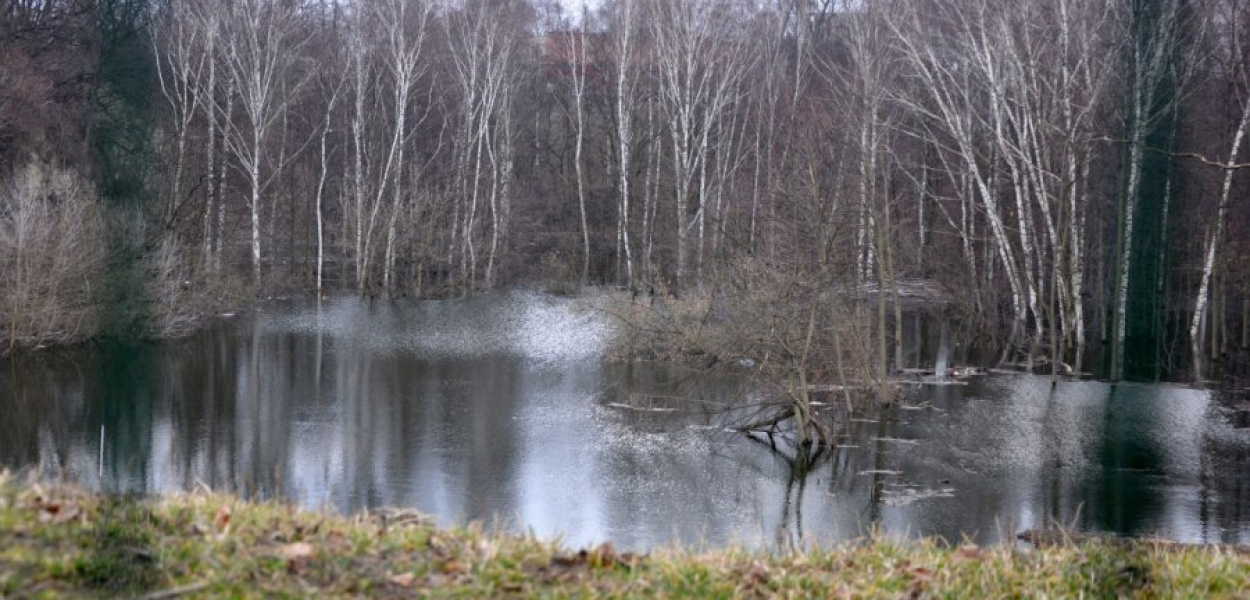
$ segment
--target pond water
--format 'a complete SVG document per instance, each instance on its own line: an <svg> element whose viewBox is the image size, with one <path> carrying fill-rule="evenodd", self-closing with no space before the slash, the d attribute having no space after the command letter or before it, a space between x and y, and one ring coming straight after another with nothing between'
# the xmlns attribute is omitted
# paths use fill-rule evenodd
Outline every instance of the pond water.
<svg viewBox="0 0 1250 600"><path fill-rule="evenodd" d="M1250 543L1250 428L1232 403L1205 391L1173 386L1062 382L1026 375L982 377L966 385L918 386L908 391L901 406L859 411L842 421L839 446L812 456L728 431L727 408L748 394L732 381L702 379L663 365L614 363L604 358L611 320L562 299L518 292L467 300L372 304L346 298L315 305L264 306L253 313L220 321L188 339L135 346L95 346L0 361L0 465L67 477L102 490L158 493L201 485L264 497L281 496L311 507L348 511L381 506L411 507L431 514L444 524L480 520L580 545L610 540L620 548L643 549L675 544L716 546L732 543L769 547L832 543L877 530L900 536L932 535L994 544L1026 528L1058 524L1084 531L1163 537L1189 542Z"/></svg>

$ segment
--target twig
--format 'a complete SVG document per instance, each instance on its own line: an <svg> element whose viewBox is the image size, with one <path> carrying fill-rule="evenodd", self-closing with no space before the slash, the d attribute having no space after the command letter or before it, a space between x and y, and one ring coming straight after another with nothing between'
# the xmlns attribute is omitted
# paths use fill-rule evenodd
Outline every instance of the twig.
<svg viewBox="0 0 1250 600"><path fill-rule="evenodd" d="M1199 161L1206 165L1225 170L1237 170L1250 168L1250 163L1230 163L1211 159L1204 155L1194 152L1177 152L1156 147L1146 146L1144 149L1151 152L1163 154L1176 158L1191 158ZM1131 140L1107 137L1103 136L1095 139L1118 144L1125 144L1132 143Z"/></svg>

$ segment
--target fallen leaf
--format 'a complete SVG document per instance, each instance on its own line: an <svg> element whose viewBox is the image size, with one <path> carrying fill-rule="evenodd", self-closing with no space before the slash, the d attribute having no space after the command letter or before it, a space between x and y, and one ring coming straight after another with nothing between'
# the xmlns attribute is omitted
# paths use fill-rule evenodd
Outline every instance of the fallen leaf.
<svg viewBox="0 0 1250 600"><path fill-rule="evenodd" d="M83 513L75 506L71 506L69 507L64 507L52 517L52 522L55 524L64 524L76 519Z"/></svg>
<svg viewBox="0 0 1250 600"><path fill-rule="evenodd" d="M934 573L929 569L923 567L919 567L912 570L911 573L916 579L928 582L934 580Z"/></svg>
<svg viewBox="0 0 1250 600"><path fill-rule="evenodd" d="M282 546L279 550L279 555L287 560L288 571L293 574L297 574L304 568L315 553L315 548L310 544L303 542L298 542Z"/></svg>
<svg viewBox="0 0 1250 600"><path fill-rule="evenodd" d="M42 523L64 524L74 520L81 516L82 512L76 505L65 503L61 501L46 499L41 496L35 500L39 510L38 520Z"/></svg>
<svg viewBox="0 0 1250 600"><path fill-rule="evenodd" d="M393 575L388 579L391 584L403 588L411 588L414 584L416 579L414 574L409 572L397 575Z"/></svg>
<svg viewBox="0 0 1250 600"><path fill-rule="evenodd" d="M969 544L962 546L952 554L956 560L968 561L975 560L977 561L984 560L986 553L977 546Z"/></svg>
<svg viewBox="0 0 1250 600"><path fill-rule="evenodd" d="M217 511L214 520L214 528L219 532L224 532L230 522L232 515L232 511L229 506L222 505Z"/></svg>
<svg viewBox="0 0 1250 600"><path fill-rule="evenodd" d="M61 511L61 504L51 501L43 501L42 499L38 501L39 509L39 521L45 523L50 521Z"/></svg>
<svg viewBox="0 0 1250 600"><path fill-rule="evenodd" d="M290 560L295 559L308 558L312 557L315 552L314 548L311 544L304 542L299 542L284 545L280 548L279 553L282 557Z"/></svg>
<svg viewBox="0 0 1250 600"><path fill-rule="evenodd" d="M450 560L443 564L442 568L443 574L451 575L464 574L468 569L464 564L454 560Z"/></svg>

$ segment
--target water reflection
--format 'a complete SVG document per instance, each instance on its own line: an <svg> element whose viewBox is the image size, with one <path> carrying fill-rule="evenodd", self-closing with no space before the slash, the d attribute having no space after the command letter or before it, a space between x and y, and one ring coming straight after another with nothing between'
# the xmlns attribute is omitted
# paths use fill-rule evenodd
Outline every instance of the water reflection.
<svg viewBox="0 0 1250 600"><path fill-rule="evenodd" d="M13 359L0 365L0 464L60 473L102 489L159 492L204 485L347 511L380 505L414 506L448 522L494 520L580 545L610 539L622 547L641 548L670 543L794 545L850 539L873 527L899 535L937 535L994 542L1011 530L1059 522L1079 529L1207 542L1250 542L1250 430L1237 428L1230 409L1206 392L1166 386L1120 386L1020 376L914 389L903 405L847 415L840 423L838 446L814 452L727 432L725 409L744 393L733 381L703 379L655 365L624 365L602 360L608 322L565 301L523 293L464 301L374 305L344 298L316 306L273 308L210 328L189 339L159 344L96 347Z"/></svg>

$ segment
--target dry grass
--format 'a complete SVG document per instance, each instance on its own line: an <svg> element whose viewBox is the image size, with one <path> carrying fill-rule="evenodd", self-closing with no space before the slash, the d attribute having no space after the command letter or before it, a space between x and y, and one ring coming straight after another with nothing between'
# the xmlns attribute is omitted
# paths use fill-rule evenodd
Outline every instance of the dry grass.
<svg viewBox="0 0 1250 600"><path fill-rule="evenodd" d="M702 554L670 549L643 556L617 552L608 545L575 553L532 537L491 534L478 528L440 529L418 514L398 512L347 517L305 511L274 502L248 503L226 495L203 493L148 499L99 496L64 487L51 488L0 481L0 597L182 597L205 598L298 597L634 597L1019 598L1246 598L1250 588L1250 557L1227 549L1144 543L1089 542L1022 552L1008 548L946 547L930 541L903 544L877 539L804 553L774 554L733 549Z"/></svg>

